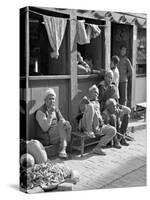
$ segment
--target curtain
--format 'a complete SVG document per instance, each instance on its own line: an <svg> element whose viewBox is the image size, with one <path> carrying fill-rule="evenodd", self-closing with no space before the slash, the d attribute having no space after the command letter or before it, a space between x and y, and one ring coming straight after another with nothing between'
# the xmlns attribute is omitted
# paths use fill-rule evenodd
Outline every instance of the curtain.
<svg viewBox="0 0 150 200"><path fill-rule="evenodd" d="M77 43L81 45L85 44L89 44L91 39L94 38L98 37L100 35L101 31L98 26L99 25L89 24L87 22L87 26L85 28L85 20L77 20Z"/></svg>
<svg viewBox="0 0 150 200"><path fill-rule="evenodd" d="M59 49L61 45L64 35L67 23L67 19L60 18L47 16L44 15L43 17L45 26L47 33L50 44L53 50L54 51L50 53L52 54L50 54L52 58L56 58L57 59L59 55Z"/></svg>
<svg viewBox="0 0 150 200"><path fill-rule="evenodd" d="M90 43L90 40L88 38L85 26L85 20L77 20L77 43L81 45Z"/></svg>

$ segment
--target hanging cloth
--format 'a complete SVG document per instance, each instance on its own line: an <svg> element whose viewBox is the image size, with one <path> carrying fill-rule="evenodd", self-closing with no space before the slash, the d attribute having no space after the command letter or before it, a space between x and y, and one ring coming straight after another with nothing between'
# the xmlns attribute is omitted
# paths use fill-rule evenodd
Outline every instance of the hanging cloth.
<svg viewBox="0 0 150 200"><path fill-rule="evenodd" d="M87 33L85 27L85 20L77 20L77 43L82 45L85 44L90 43L90 41L87 36Z"/></svg>
<svg viewBox="0 0 150 200"><path fill-rule="evenodd" d="M50 44L53 50L54 51L50 54L52 58L56 58L57 59L59 55L59 49L61 45L64 35L66 27L67 21L66 19L54 17L47 16L43 15L44 22L48 37Z"/></svg>
<svg viewBox="0 0 150 200"><path fill-rule="evenodd" d="M90 39L95 38L99 36L101 32L100 27L99 29L98 25L92 24L88 24L87 26L86 33L87 31L87 36L88 40L92 40Z"/></svg>

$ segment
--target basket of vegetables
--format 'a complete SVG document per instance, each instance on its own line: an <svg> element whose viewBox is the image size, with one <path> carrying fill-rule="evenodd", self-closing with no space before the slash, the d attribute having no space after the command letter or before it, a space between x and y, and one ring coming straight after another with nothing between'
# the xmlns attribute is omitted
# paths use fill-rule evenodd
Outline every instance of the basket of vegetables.
<svg viewBox="0 0 150 200"><path fill-rule="evenodd" d="M33 166L28 168L22 167L21 166L20 181L21 187L28 191L36 187L40 187L41 188L45 191L49 191L55 189L57 189L57 186L62 183L69 179L70 181L72 177L72 183L74 183L78 182L78 174L75 178L74 174L73 170L72 170L64 165L62 164L55 164L51 162L47 162L45 163L36 164Z"/></svg>

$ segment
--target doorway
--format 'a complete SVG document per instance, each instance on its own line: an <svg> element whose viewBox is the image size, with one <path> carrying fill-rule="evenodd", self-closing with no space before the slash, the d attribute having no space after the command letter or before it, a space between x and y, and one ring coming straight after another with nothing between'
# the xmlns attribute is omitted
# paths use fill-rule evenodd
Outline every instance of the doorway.
<svg viewBox="0 0 150 200"><path fill-rule="evenodd" d="M121 45L125 45L127 48L127 56L130 60L132 65L132 59L133 37L133 27L130 25L124 24L112 23L111 26L111 56L116 55L120 56L119 55L119 50ZM129 78L128 80L127 97L128 101L127 102L127 106L130 107L131 107L131 103L132 99L131 100L132 94L132 78Z"/></svg>

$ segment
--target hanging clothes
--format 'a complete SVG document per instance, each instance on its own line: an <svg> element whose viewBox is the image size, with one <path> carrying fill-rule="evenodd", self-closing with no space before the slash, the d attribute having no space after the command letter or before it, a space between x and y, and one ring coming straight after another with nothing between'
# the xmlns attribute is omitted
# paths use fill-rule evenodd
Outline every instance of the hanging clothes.
<svg viewBox="0 0 150 200"><path fill-rule="evenodd" d="M77 20L77 43L82 45L85 44L90 43L90 40L88 39L86 30L85 25L85 20Z"/></svg>
<svg viewBox="0 0 150 200"><path fill-rule="evenodd" d="M43 15L44 22L48 37L50 44L53 50L52 54L51 52L51 57L57 59L59 55L59 49L61 45L64 35L67 23L67 19L60 18L47 16L45 15Z"/></svg>
<svg viewBox="0 0 150 200"><path fill-rule="evenodd" d="M87 36L88 40L92 40L90 39L95 38L99 36L101 32L100 27L99 29L98 25L92 24L88 24L87 26L86 33L87 31Z"/></svg>

